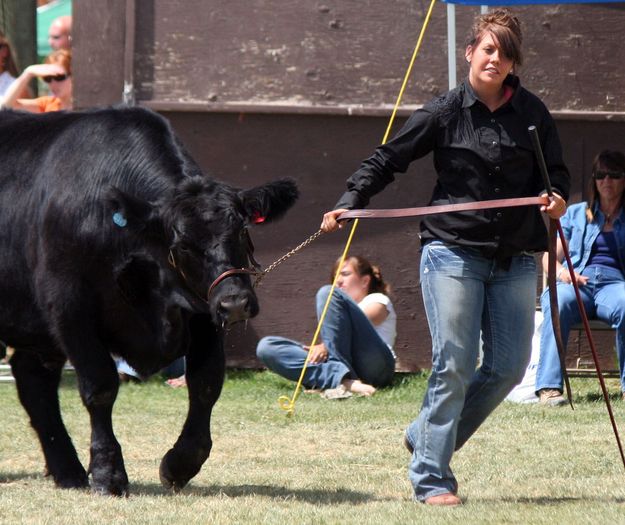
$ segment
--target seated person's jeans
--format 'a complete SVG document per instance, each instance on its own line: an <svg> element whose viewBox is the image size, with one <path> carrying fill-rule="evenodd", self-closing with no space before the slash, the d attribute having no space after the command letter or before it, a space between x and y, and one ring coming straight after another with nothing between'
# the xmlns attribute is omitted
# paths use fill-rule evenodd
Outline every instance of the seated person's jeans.
<svg viewBox="0 0 625 525"><path fill-rule="evenodd" d="M320 339L325 345L328 352L328 358L325 362L307 365L303 383L306 388L328 389L337 387L345 379L359 379L365 383L380 387L390 384L394 374L395 362L393 352L380 337L372 324L354 301L341 290L335 289L320 334ZM257 356L269 369L290 380L298 381L308 353L300 342L278 336L269 336L261 339L257 347ZM316 297L317 316L320 317L332 286L326 285L319 290Z"/></svg>

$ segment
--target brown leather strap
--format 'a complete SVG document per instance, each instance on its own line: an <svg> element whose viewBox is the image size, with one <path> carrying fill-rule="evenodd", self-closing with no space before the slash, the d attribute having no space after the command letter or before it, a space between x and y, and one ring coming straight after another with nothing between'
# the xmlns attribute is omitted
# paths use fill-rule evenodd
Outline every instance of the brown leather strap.
<svg viewBox="0 0 625 525"><path fill-rule="evenodd" d="M210 299L211 294L214 288L221 282L228 277L238 274L242 274L255 275L259 273L257 270L250 268L234 268L226 271L219 275L213 282L209 288L207 295L207 299Z"/></svg>
<svg viewBox="0 0 625 525"><path fill-rule="evenodd" d="M357 218L392 218L422 216L443 213L512 207L532 205L545 205L549 204L549 199L546 195L539 197L531 197L493 200L470 202L465 203L398 209L359 209L349 210L341 214L336 220L341 220Z"/></svg>
<svg viewBox="0 0 625 525"><path fill-rule="evenodd" d="M572 394L565 361L566 349L563 341L560 323L557 293L556 263L557 261L557 239L559 220L549 219L549 234L548 265L547 280L550 303L550 308L551 320L560 361L560 366L562 375L565 385L567 395L571 408L573 408Z"/></svg>

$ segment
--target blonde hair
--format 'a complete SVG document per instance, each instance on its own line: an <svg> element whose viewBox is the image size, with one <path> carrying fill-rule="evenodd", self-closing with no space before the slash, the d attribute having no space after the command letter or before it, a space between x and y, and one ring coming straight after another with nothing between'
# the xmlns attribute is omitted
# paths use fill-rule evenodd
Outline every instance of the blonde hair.
<svg viewBox="0 0 625 525"><path fill-rule="evenodd" d="M376 293L382 293L386 295L390 295L391 291L390 285L384 281L380 268L370 263L369 260L362 256L358 255L345 257L345 263L351 263L353 266L357 274L361 277L366 276L370 276L370 281L367 294ZM335 261L330 278L330 282L333 282L337 272L339 269L340 258Z"/></svg>
<svg viewBox="0 0 625 525"><path fill-rule="evenodd" d="M467 45L473 47L478 46L485 34L490 33L494 36L504 56L513 61L514 65L521 66L523 62L522 47L523 38L519 19L506 9L497 9L492 12L480 15L476 17L467 40Z"/></svg>

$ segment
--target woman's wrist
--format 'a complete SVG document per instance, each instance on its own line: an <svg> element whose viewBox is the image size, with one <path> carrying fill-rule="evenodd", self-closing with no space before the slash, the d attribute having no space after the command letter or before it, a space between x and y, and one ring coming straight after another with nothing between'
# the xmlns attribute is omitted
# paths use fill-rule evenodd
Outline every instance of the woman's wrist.
<svg viewBox="0 0 625 525"><path fill-rule="evenodd" d="M566 268L567 267L561 266L557 272L556 274L556 278L557 280L561 280L562 271L563 272Z"/></svg>

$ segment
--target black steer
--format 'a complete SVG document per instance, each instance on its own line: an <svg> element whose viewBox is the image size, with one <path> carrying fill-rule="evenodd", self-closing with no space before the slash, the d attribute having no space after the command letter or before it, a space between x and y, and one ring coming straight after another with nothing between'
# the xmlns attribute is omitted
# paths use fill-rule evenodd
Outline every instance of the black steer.
<svg viewBox="0 0 625 525"><path fill-rule="evenodd" d="M128 482L121 450L112 428L112 409L118 390L118 377L111 353L122 357L142 375L150 375L180 356L186 355L189 405L187 418L178 440L162 459L159 476L165 486L180 489L200 470L212 447L210 428L211 411L220 394L224 376L223 325L257 315L258 306L249 275L237 274L220 281L207 297L212 282L225 270L249 266L248 225L281 217L297 198L296 184L285 179L247 190L236 189L205 176L183 148L165 119L145 109L133 108L35 115L9 111L0 111L0 339L16 349L10 361L19 396L41 443L48 471L59 487L88 487L88 478L61 419L57 392L64 362L69 358L76 371L82 400L89 413L92 428L89 471L93 490L107 494L127 494Z"/></svg>

